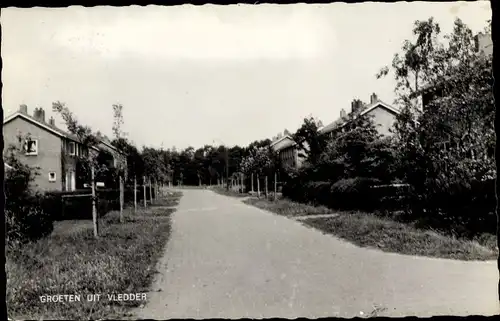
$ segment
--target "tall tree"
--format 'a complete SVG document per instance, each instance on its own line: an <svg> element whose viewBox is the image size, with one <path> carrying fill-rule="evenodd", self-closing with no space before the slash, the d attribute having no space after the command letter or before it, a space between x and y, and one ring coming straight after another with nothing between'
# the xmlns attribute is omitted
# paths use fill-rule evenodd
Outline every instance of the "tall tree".
<svg viewBox="0 0 500 321"><path fill-rule="evenodd" d="M118 141L123 138L122 124L124 123L123 118L123 106L120 104L113 104L112 109L113 107L114 120L112 128L115 140ZM121 160L121 157L118 157L117 172L119 180L120 200L120 222L124 222L123 212L124 200L124 182L126 178L127 174L127 169L125 165ZM122 145L118 145L118 149L120 153L126 155L126 149L121 149ZM133 193L136 193L135 189Z"/></svg>
<svg viewBox="0 0 500 321"><path fill-rule="evenodd" d="M319 160L321 154L327 145L328 139L325 135L323 135L318 131L320 127L322 127L321 121L311 116L306 118L305 117L303 123L293 136L294 141L296 142L299 148L301 157L305 157L308 163L312 165L316 164Z"/></svg>
<svg viewBox="0 0 500 321"><path fill-rule="evenodd" d="M107 171L106 167L98 162L99 151L97 147L100 141L99 133L93 133L91 127L80 124L74 115L64 103L57 101L52 104L53 111L59 114L65 122L68 130L73 134L77 136L79 141L85 148L88 151L85 155L85 160L88 166L82 166L85 168L90 169L90 180L92 191L92 212L94 237L98 237L99 235L98 220L96 203L95 178L96 173Z"/></svg>

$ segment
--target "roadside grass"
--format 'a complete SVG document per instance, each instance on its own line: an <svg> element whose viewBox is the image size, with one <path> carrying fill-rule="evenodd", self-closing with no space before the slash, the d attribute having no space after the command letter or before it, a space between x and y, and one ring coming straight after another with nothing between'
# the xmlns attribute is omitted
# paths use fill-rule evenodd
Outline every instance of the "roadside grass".
<svg viewBox="0 0 500 321"><path fill-rule="evenodd" d="M244 197L248 197L251 195L248 193L239 193L239 191L236 191L231 189L227 190L225 187L213 186L209 189L216 193L227 196L243 198Z"/></svg>
<svg viewBox="0 0 500 321"><path fill-rule="evenodd" d="M133 208L124 209L125 223L119 223L119 213L115 211L100 219L100 239L94 239L91 221L86 220L57 222L53 233L48 237L16 249L11 248L6 250L6 265L7 283L6 300L9 319L89 319L118 318L126 314L129 309L146 303L142 301L125 301L117 302L109 301L107 295L115 293L146 293L156 272L155 268L170 234L170 215L175 209L150 208L140 209L134 215ZM42 303L40 299L41 295L58 295L61 294L81 294L81 302ZM102 294L99 302L87 302L86 294Z"/></svg>
<svg viewBox="0 0 500 321"><path fill-rule="evenodd" d="M435 231L417 228L411 225L399 222L387 217L380 217L372 213L333 211L323 206L318 207L294 202L287 199L282 199L275 202L269 200L252 198L243 202L277 214L292 218L296 216L336 213L340 215L333 217L311 218L305 218L302 223L328 234L332 234L362 247L376 248L383 251L403 254L463 260L493 260L497 258L498 252L496 245L496 239L494 235L484 234L472 240L458 238L442 234Z"/></svg>
<svg viewBox="0 0 500 321"><path fill-rule="evenodd" d="M330 214L334 211L324 206L316 206L305 204L293 202L285 198L278 199L276 202L270 199L262 198L251 198L244 201L244 203L250 205L282 215L289 217L303 216L307 215Z"/></svg>
<svg viewBox="0 0 500 321"><path fill-rule="evenodd" d="M181 192L176 191L174 192L168 192L167 196L161 198L157 200L155 199L153 204L149 203L149 206L154 207L173 207L178 206L179 203L182 196Z"/></svg>

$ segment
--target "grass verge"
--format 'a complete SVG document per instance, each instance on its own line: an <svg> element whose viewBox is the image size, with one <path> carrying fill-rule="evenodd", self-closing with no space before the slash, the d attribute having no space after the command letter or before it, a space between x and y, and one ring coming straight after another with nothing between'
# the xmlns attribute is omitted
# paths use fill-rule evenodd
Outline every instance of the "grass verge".
<svg viewBox="0 0 500 321"><path fill-rule="evenodd" d="M249 197L249 194L247 193L239 193L239 191L236 191L231 189L227 190L226 188L217 186L214 186L209 189L216 193L227 196L236 197Z"/></svg>
<svg viewBox="0 0 500 321"><path fill-rule="evenodd" d="M279 199L276 201L264 198L251 198L244 201L244 203L250 205L282 215L289 217L303 216L310 215L328 214L332 213L332 210L324 206L315 206L299 203L293 202L285 198Z"/></svg>
<svg viewBox="0 0 500 321"><path fill-rule="evenodd" d="M132 209L128 208L124 211L126 222L119 223L119 212L111 212L100 220L100 239L93 238L92 225L88 220L57 222L54 231L49 237L24 246L19 249L8 249L6 257L7 287L6 298L9 318L18 319L89 319L118 318L126 314L128 309L146 303L142 301L109 301L107 294L138 293L147 292L156 271L155 267L170 234L170 215L176 209L151 207L146 209L140 209L134 214ZM45 303L41 302L40 295L81 294L81 302L59 302ZM101 294L101 299L96 302L88 302L86 298L87 294Z"/></svg>
<svg viewBox="0 0 500 321"><path fill-rule="evenodd" d="M494 235L485 234L473 240L462 239L441 234L431 230L419 229L409 224L398 222L390 218L380 217L370 213L354 212L336 212L340 215L335 217L307 218L302 221L305 225L313 227L326 233L335 235L359 246L375 248L385 251L403 254L464 260L493 260L497 258L496 239ZM272 212L289 217L332 213L332 210L322 206L317 207L293 202L287 199L282 199L275 202L264 199L247 199L244 203Z"/></svg>

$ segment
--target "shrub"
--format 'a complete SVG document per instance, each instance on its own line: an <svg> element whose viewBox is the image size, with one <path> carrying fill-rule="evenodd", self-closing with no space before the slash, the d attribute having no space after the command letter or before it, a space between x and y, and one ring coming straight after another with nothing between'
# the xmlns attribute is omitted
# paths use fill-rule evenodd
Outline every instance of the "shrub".
<svg viewBox="0 0 500 321"><path fill-rule="evenodd" d="M50 234L53 229L53 218L49 212L44 211L42 204L42 196L30 190L30 185L37 174L37 170L21 163L11 154L8 161L13 168L6 172L5 181L5 195L6 199L5 210L6 232L6 240L9 245L13 245L17 243L23 243L35 240Z"/></svg>
<svg viewBox="0 0 500 321"><path fill-rule="evenodd" d="M379 180L374 178L358 177L353 178L342 179L332 184L330 191L331 193L331 199L329 205L335 208L346 209L373 210L376 204L376 200L371 192L371 188L375 185L381 184Z"/></svg>
<svg viewBox="0 0 500 321"><path fill-rule="evenodd" d="M312 182L306 183L304 187L305 193L305 198L310 202L315 205L328 205L331 199L331 192L330 194L331 183L329 182L319 181L321 182Z"/></svg>
<svg viewBox="0 0 500 321"><path fill-rule="evenodd" d="M48 235L53 231L53 218L50 213L44 211L41 205L41 197L38 195L32 195L30 196L26 196L21 200L23 205L14 207L6 206L5 212L6 226L6 235L7 243L12 245L15 243L23 243L36 240Z"/></svg>
<svg viewBox="0 0 500 321"><path fill-rule="evenodd" d="M472 237L478 233L495 233L496 225L496 220L495 209L496 205L495 188L495 180L489 180L485 181L473 180L469 182L462 180L451 181L444 177L442 177L431 184L434 188L428 188L412 195L413 206L412 207L414 217L421 221L421 224L432 226L441 229L450 231L460 236Z"/></svg>

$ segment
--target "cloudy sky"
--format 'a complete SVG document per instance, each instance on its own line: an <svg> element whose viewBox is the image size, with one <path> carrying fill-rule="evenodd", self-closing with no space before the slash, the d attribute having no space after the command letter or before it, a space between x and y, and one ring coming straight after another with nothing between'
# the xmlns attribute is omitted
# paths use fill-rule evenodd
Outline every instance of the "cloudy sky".
<svg viewBox="0 0 500 321"><path fill-rule="evenodd" d="M0 20L2 27L3 91L2 104L6 115L16 111L20 104L27 104L30 114L37 105L46 109L46 118L50 117L52 102L58 100L66 103L82 123L111 136L112 104L121 103L124 107L124 130L138 146L173 147L182 148L217 143L245 145L255 140L270 138L286 128L293 132L307 115L316 116L326 124L338 118L341 108L349 109L353 97L368 101L372 91L389 104L394 100L392 78L377 81L374 75L381 67L390 63L394 54L400 50L403 41L411 36L412 22L434 16L445 33L450 31L455 18L459 17L475 31L481 31L492 14L489 2L482 1L474 3L428 3L422 2L386 4L380 3L313 5L260 5L148 7L93 7L2 9Z"/></svg>

